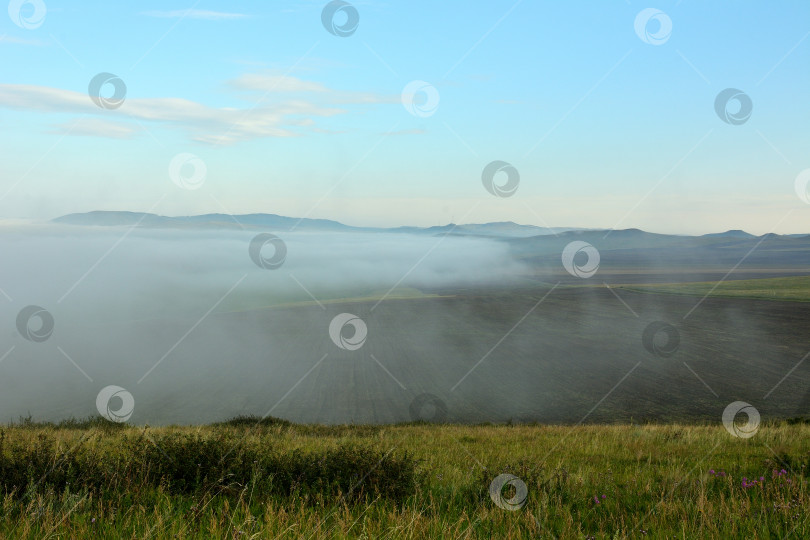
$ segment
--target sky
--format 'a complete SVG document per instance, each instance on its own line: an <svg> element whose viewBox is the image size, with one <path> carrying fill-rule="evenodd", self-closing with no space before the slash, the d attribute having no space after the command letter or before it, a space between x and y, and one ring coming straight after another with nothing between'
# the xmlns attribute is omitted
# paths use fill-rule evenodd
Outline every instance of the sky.
<svg viewBox="0 0 810 540"><path fill-rule="evenodd" d="M327 218L358 226L434 225L507 221L543 226L641 229L692 235L740 228L756 234L810 232L810 210L803 173L810 168L810 106L810 3L805 1L745 2L662 1L652 5L631 0L553 3L528 0L472 5L468 2L185 1L10 1L0 27L0 220L47 220L69 213L96 210L147 211L167 215L264 212L299 217ZM482 174L493 161L503 162L489 184L503 189L486 189Z"/></svg>

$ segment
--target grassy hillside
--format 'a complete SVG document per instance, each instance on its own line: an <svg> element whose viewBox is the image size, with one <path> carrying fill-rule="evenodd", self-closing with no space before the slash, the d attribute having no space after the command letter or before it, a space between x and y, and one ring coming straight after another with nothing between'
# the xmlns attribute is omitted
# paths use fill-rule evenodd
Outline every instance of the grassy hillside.
<svg viewBox="0 0 810 540"><path fill-rule="evenodd" d="M810 495L806 484L810 462L810 424L764 424L752 439L739 439L718 425L514 426L407 425L323 427L244 419L214 426L152 428L123 426L97 422L54 425L28 424L5 427L0 436L0 469L4 492L0 536L18 538L77 537L130 538L525 538L549 537L572 538L676 537L801 538L810 536ZM492 480L504 472L523 480L528 493L524 507L509 511L495 504L487 492ZM516 493L508 486L501 495L508 500Z"/></svg>
<svg viewBox="0 0 810 540"><path fill-rule="evenodd" d="M705 282L654 284L613 285L614 287L642 292L648 292L704 296L709 292L709 296L716 297L750 298L789 301L810 301L810 276L795 276L761 279L730 280L719 283L715 281Z"/></svg>

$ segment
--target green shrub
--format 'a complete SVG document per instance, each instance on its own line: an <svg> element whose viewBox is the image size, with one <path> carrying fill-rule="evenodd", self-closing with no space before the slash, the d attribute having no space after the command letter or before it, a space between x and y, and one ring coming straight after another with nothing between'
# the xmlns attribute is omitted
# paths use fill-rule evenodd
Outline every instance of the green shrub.
<svg viewBox="0 0 810 540"><path fill-rule="evenodd" d="M78 445L75 449L57 447L53 438L41 433L33 444L4 443L4 435L0 433L0 482L6 492L40 492L45 489L77 491L83 489L93 492L116 490L140 490L145 487L160 488L172 494L214 493L231 496L252 485L254 497L270 496L343 497L347 500L356 501L378 496L398 502L404 501L416 489L416 461L409 455L398 456L363 447L341 446L318 452L303 452L246 445L241 438L229 433L221 433L214 437L203 437L197 434L168 434L154 439L144 436L115 438L115 449L107 452L91 451ZM106 446L97 441L94 448Z"/></svg>

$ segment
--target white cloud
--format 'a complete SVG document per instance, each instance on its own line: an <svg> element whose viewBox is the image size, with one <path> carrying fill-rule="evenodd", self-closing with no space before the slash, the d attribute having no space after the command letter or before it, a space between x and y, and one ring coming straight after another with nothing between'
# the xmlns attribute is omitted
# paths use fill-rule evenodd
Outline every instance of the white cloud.
<svg viewBox="0 0 810 540"><path fill-rule="evenodd" d="M120 109L107 110L96 107L86 94L67 90L31 85L0 84L0 107L59 113L74 113L92 115L104 114L108 118L124 119L128 117L144 121L162 123L187 130L194 140L215 144L231 144L238 141L266 137L283 137L296 136L301 134L293 128L312 125L315 117L328 117L343 113L345 110L329 106L324 106L301 100L292 100L249 108L216 108L181 98L127 99Z"/></svg>
<svg viewBox="0 0 810 540"><path fill-rule="evenodd" d="M328 89L320 83L302 80L295 77L271 74L245 74L229 82L229 86L238 90L272 92L326 92Z"/></svg>
<svg viewBox="0 0 810 540"><path fill-rule="evenodd" d="M124 123L89 117L82 117L73 122L68 122L55 126L55 131L60 134L64 133L73 135L94 136L106 138L125 139L131 138L135 134L144 130L139 126L134 126L128 123Z"/></svg>
<svg viewBox="0 0 810 540"><path fill-rule="evenodd" d="M233 89L242 91L267 93L306 92L317 94L324 101L335 104L382 104L401 103L401 97L398 93L389 95L366 92L347 91L328 88L317 82L303 80L287 75L281 75L271 72L245 74L227 83Z"/></svg>
<svg viewBox="0 0 810 540"><path fill-rule="evenodd" d="M303 131L326 133L330 131L316 125L315 119L329 117L349 112L341 105L400 104L401 96L331 89L318 82L270 72L244 74L227 82L227 87L240 93L251 105L242 108L226 107L218 108L181 98L155 98L141 99L127 98L120 109L108 110L96 107L85 93L43 86L7 84L0 84L0 107L58 113L71 113L92 116L104 115L105 120L130 118L141 121L158 123L186 130L193 140L214 144L232 144L239 141L267 137L289 137L302 135ZM68 130L69 123L57 126L61 133L121 138L128 138L144 129L135 129L130 125L113 122L84 122ZM271 94L275 96L275 100L265 100Z"/></svg>
<svg viewBox="0 0 810 540"><path fill-rule="evenodd" d="M0 43L11 44L25 45L40 46L44 46L48 43L39 40L33 39L28 39L20 38L3 34L4 35L0 35Z"/></svg>
<svg viewBox="0 0 810 540"><path fill-rule="evenodd" d="M205 20L231 20L245 18L249 16L245 14L209 11L208 10L186 9L187 10L157 11L158 10L142 12L141 15L146 16L160 18L185 18Z"/></svg>

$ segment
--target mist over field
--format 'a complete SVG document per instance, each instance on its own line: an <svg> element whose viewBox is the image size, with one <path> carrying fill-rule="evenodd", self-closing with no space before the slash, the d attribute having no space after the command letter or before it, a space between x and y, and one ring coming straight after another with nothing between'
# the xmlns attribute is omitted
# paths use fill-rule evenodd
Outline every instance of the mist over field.
<svg viewBox="0 0 810 540"><path fill-rule="evenodd" d="M234 296L263 307L285 301L313 301L301 284L319 299L374 292L385 293L396 284L400 286L431 287L506 284L527 272L527 266L513 258L508 245L491 239L454 237L441 238L403 234L344 234L327 232L307 233L279 233L287 247L287 256L278 270L264 270L252 262L247 248L258 231L221 231L154 229L99 228L49 225L0 227L0 249L12 254L0 270L3 287L8 295L81 309L81 317L97 312L106 319L118 313L125 317L156 315L194 316L190 309L209 306L241 278L248 276ZM263 253L272 256L272 246L265 247ZM183 297L179 304L169 300L177 296Z"/></svg>
<svg viewBox="0 0 810 540"><path fill-rule="evenodd" d="M331 299L361 297L400 303L435 288L507 286L525 279L527 267L512 257L506 244L489 239L388 234L283 233L288 255L279 269L261 269L249 257L248 246L256 231L188 231L61 226L50 225L10 225L0 229L0 251L9 254L0 270L0 287L5 292L0 322L7 329L2 354L14 347L2 362L4 376L0 384L0 407L7 421L26 415L49 420L96 415L95 396L102 387L113 384L128 388L136 398L135 422L188 422L213 421L240 414L264 414L326 351L338 356L342 351L329 340L328 325L335 312ZM17 313L27 305L41 306L53 315L54 329L48 340L40 343L25 340L14 330ZM322 419L349 422L364 409L371 415L372 407L360 407L348 414ZM370 319L370 340L379 338ZM333 390L352 395L352 387ZM385 332L408 332L406 327ZM427 315L416 306L412 313Z"/></svg>
<svg viewBox="0 0 810 540"><path fill-rule="evenodd" d="M607 240L602 232L579 232L519 239L387 232L278 232L287 253L273 269L259 267L248 251L257 230L92 227L50 224L5 225L0 232L0 251L13 254L0 268L5 335L0 386L0 408L8 421L27 416L50 421L98 414L96 399L102 389L113 384L131 393L135 404L129 423L152 424L212 422L240 415L275 416L303 423L390 423L414 420L474 422L552 422L715 419L729 398L758 399L761 413L789 417L807 407L804 369L782 383L778 380L805 354L803 340L780 324L785 317L810 318L804 304L644 293L648 284L721 279L726 264L758 241L760 253L738 269L739 276L801 275L809 251L806 239L659 237L638 231L618 231ZM588 256L577 252L566 269L559 255L574 237L603 242L598 268L587 274ZM28 305L43 307L53 318L53 331L41 341L26 339L19 332L37 332L42 321L34 315L21 330L19 316ZM277 254L272 244L257 252L268 261ZM664 323L676 336L672 343L658 326ZM357 319L363 327L360 332L346 321Z"/></svg>

